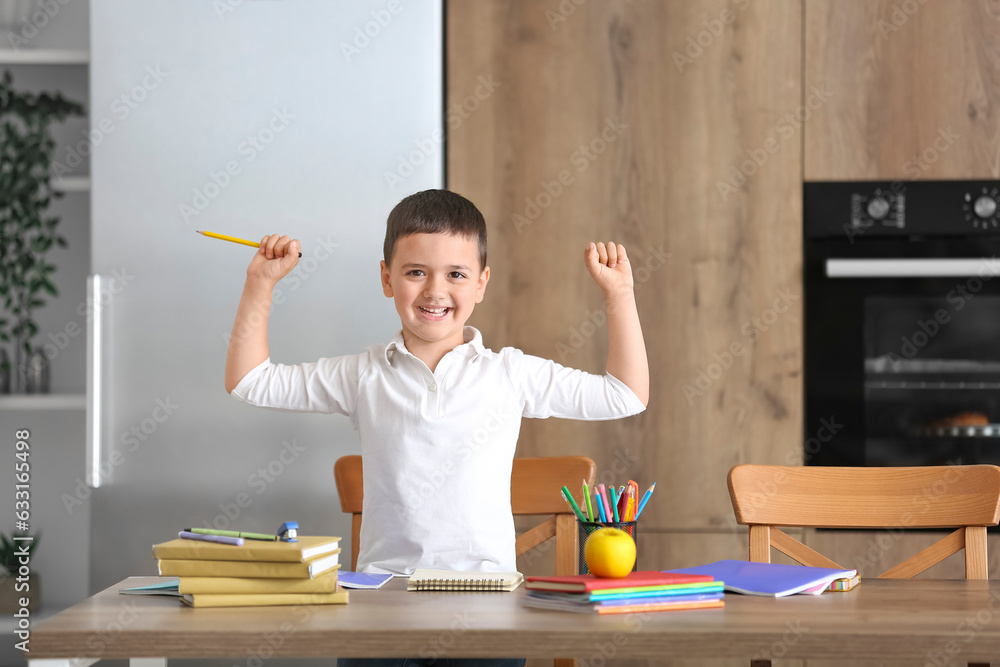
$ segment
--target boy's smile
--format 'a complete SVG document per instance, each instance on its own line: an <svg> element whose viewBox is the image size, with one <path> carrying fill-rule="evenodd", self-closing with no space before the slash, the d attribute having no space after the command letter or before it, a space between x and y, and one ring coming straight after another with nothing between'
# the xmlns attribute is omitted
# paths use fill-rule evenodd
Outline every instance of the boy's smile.
<svg viewBox="0 0 1000 667"><path fill-rule="evenodd" d="M473 312L474 306L482 300L489 277L489 267L480 270L478 244L475 239L450 234L434 233L410 234L397 239L390 266L381 261L381 276L384 294L393 299L402 324L404 343L410 352L422 360L433 371L440 359L453 348L464 343L464 325Z"/></svg>

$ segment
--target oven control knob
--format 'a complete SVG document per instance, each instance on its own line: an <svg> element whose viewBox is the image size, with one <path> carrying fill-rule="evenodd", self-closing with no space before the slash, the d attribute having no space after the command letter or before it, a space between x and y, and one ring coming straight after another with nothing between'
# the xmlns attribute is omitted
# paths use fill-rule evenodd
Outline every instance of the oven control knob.
<svg viewBox="0 0 1000 667"><path fill-rule="evenodd" d="M989 219L997 212L997 202L991 197L983 195L977 198L974 203L973 208L976 215L982 219Z"/></svg>
<svg viewBox="0 0 1000 667"><path fill-rule="evenodd" d="M870 217L875 220L880 220L886 217L890 209L890 205L888 201L881 197L875 197L867 204L867 212Z"/></svg>

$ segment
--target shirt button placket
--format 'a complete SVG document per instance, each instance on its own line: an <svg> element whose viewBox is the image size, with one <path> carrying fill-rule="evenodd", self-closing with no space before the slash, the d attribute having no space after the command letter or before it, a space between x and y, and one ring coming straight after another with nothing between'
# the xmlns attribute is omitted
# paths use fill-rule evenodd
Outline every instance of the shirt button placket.
<svg viewBox="0 0 1000 667"><path fill-rule="evenodd" d="M439 383L433 380L432 380L428 387L428 389L432 394L435 407L435 412L439 418L441 415L441 393Z"/></svg>
<svg viewBox="0 0 1000 667"><path fill-rule="evenodd" d="M434 407L434 412L439 418L441 415L441 410L439 384L433 373L431 373L427 383L427 389L429 397Z"/></svg>

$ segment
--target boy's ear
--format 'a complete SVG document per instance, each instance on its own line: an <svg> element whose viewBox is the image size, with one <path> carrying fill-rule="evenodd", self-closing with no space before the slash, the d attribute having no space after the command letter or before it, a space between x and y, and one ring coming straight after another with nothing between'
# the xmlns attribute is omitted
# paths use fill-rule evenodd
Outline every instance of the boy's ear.
<svg viewBox="0 0 1000 667"><path fill-rule="evenodd" d="M490 271L489 266L485 267L480 276L477 286L475 297L475 302L478 303L482 302L486 288L490 275Z"/></svg>
<svg viewBox="0 0 1000 667"><path fill-rule="evenodd" d="M392 287L391 287L389 267L388 267L383 259L380 264L381 281L384 295L389 298L393 297Z"/></svg>

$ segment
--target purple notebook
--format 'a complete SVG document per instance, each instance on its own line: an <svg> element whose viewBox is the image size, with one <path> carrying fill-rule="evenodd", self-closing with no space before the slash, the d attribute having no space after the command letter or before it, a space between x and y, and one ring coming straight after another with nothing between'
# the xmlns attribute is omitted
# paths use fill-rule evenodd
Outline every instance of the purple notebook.
<svg viewBox="0 0 1000 667"><path fill-rule="evenodd" d="M723 560L708 564L691 568L668 570L673 573L711 575L717 581L723 581L725 590L742 594L775 597L781 597L804 592L821 593L834 580L846 578L850 579L857 575L857 570L828 569L794 565L762 563L734 560Z"/></svg>
<svg viewBox="0 0 1000 667"><path fill-rule="evenodd" d="M384 574L364 573L348 571L340 571L337 576L339 585L343 588L366 589L376 589L380 588L393 578L393 574Z"/></svg>

